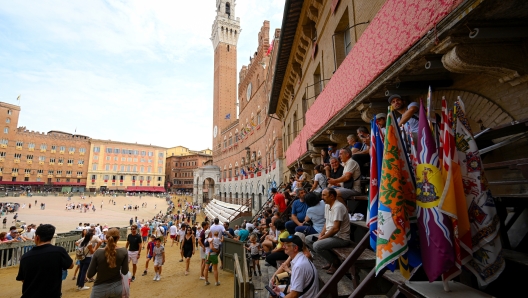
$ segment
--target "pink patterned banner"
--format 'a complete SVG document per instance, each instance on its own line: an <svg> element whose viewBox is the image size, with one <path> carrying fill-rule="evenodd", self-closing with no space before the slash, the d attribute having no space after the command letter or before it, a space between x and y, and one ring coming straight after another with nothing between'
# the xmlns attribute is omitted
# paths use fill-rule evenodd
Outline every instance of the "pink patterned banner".
<svg viewBox="0 0 528 298"><path fill-rule="evenodd" d="M388 67L429 31L436 24L446 16L463 1L459 0L387 0L365 31L350 53L306 114L306 124L286 152L287 165L291 165L302 155L307 151L306 142L333 117L348 104L365 88Z"/></svg>

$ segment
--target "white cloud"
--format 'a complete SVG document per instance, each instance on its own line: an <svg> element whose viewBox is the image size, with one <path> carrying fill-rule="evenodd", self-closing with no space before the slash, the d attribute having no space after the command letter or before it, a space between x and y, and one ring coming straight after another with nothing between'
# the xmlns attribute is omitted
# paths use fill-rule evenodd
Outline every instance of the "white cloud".
<svg viewBox="0 0 528 298"><path fill-rule="evenodd" d="M0 72L0 101L15 103L17 95L22 93L20 125L32 130L46 131L53 130L74 131L95 138L154 144L167 147L182 145L195 149L211 147L213 68L213 49L209 39L215 15L215 0L187 1L114 1L47 1L11 2L0 6ZM257 35L265 18L271 21L270 35L280 26L284 0L264 1L238 0L235 14L241 18L242 32L239 40L237 69L249 62L248 58L257 48Z"/></svg>

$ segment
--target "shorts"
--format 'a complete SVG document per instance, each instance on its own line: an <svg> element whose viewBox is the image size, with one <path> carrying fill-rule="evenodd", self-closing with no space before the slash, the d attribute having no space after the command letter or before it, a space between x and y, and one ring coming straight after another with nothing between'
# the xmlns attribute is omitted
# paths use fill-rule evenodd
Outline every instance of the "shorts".
<svg viewBox="0 0 528 298"><path fill-rule="evenodd" d="M175 238L176 240L176 235L170 235L170 238L174 240Z"/></svg>
<svg viewBox="0 0 528 298"><path fill-rule="evenodd" d="M253 255L252 253L251 258L253 260L260 260L261 256L259 254Z"/></svg>
<svg viewBox="0 0 528 298"><path fill-rule="evenodd" d="M200 259L206 259L207 255L205 251L200 247L198 248L200 252Z"/></svg>
<svg viewBox="0 0 528 298"><path fill-rule="evenodd" d="M163 262L162 258L155 258L154 261L154 266L161 267L163 264Z"/></svg>
<svg viewBox="0 0 528 298"><path fill-rule="evenodd" d="M128 251L128 259L129 263L131 260L132 264L137 264L138 260L138 251Z"/></svg>
<svg viewBox="0 0 528 298"><path fill-rule="evenodd" d="M142 238L143 242L147 242L147 240L148 236L142 236Z"/></svg>
<svg viewBox="0 0 528 298"><path fill-rule="evenodd" d="M206 259L206 264L218 264L218 255L209 255L209 257L210 258Z"/></svg>
<svg viewBox="0 0 528 298"><path fill-rule="evenodd" d="M160 236L158 238L162 241L160 242L164 242L164 236Z"/></svg>
<svg viewBox="0 0 528 298"><path fill-rule="evenodd" d="M80 265L80 260L76 260L75 264L78 265Z"/></svg>
<svg viewBox="0 0 528 298"><path fill-rule="evenodd" d="M147 254L147 258L150 259L152 259L153 256L149 254Z"/></svg>

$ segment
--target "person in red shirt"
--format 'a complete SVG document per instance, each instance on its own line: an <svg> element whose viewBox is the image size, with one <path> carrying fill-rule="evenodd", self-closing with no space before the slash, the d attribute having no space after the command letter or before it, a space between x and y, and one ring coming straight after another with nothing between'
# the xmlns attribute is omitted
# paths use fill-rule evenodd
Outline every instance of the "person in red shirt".
<svg viewBox="0 0 528 298"><path fill-rule="evenodd" d="M144 224L141 229L141 234L143 242L142 241L143 245L142 249L144 249L144 243L148 242L147 241L148 236L150 231L148 224Z"/></svg>
<svg viewBox="0 0 528 298"><path fill-rule="evenodd" d="M272 188L271 192L272 192L273 195L274 207L278 208L278 211L282 213L283 212L285 211L287 207L286 205L285 198L283 194L278 192L276 188Z"/></svg>

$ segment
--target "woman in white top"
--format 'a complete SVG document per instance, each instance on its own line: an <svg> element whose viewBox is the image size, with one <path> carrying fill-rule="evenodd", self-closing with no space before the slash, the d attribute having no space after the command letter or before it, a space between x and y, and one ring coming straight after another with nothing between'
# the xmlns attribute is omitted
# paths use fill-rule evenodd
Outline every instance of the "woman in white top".
<svg viewBox="0 0 528 298"><path fill-rule="evenodd" d="M268 233L265 237L263 243L262 241L262 246L263 250L266 255L270 253L276 245L278 242L278 238L279 232L274 225L272 220L269 225L269 229Z"/></svg>
<svg viewBox="0 0 528 298"><path fill-rule="evenodd" d="M314 169L315 174L314 178L314 182L310 191L311 192L315 192L320 193L324 189L327 187L327 179L325 175L324 174L324 169L323 165L317 165Z"/></svg>
<svg viewBox="0 0 528 298"><path fill-rule="evenodd" d="M89 230L84 238L76 242L78 246L83 249L85 255L84 259L80 261L80 272L78 276L76 285L78 290L87 290L90 288L85 285L85 279L87 271L93 255L96 249L93 247L92 242L93 232Z"/></svg>

